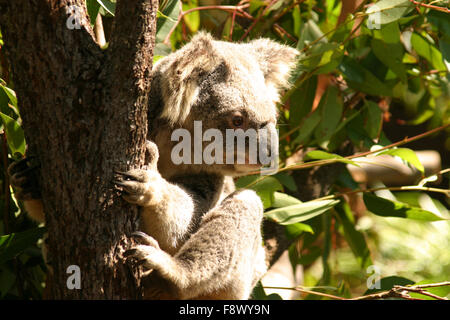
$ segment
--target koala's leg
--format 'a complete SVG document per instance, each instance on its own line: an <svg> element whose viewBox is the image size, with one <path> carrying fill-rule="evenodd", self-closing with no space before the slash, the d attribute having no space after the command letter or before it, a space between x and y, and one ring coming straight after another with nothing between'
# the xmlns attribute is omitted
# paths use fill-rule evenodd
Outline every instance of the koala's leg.
<svg viewBox="0 0 450 320"><path fill-rule="evenodd" d="M170 283L171 291L177 298L184 299L198 298L207 299L248 299L257 275L261 275L260 267L264 262L264 257L261 253L262 240L260 231L263 212L262 202L254 191L244 190L230 195L218 206L205 215L197 232L192 235L173 257L159 248L157 242L149 236L144 237L140 236L142 243L127 251L126 255L135 258L147 268L156 270L161 277Z"/></svg>
<svg viewBox="0 0 450 320"><path fill-rule="evenodd" d="M147 169L136 169L125 172L116 171L117 179L113 182L122 188L122 195L125 200L131 203L141 206L141 229L154 237L159 241L159 245L167 252L174 253L188 234L194 214L194 202L191 195L181 187L171 183L164 179L157 170L156 165L158 158L158 151L156 146L153 142L148 142L147 148L152 160Z"/></svg>
<svg viewBox="0 0 450 320"><path fill-rule="evenodd" d="M35 157L29 157L12 163L8 168L8 172L11 184L16 191L15 194L16 198L23 201L25 209L28 213L30 217L38 222L44 222L45 219L38 180L38 171L40 166Z"/></svg>

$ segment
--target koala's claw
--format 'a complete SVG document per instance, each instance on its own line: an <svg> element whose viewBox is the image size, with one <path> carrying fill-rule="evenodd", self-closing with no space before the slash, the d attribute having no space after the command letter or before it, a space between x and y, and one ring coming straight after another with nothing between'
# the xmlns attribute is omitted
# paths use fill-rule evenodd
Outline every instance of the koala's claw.
<svg viewBox="0 0 450 320"><path fill-rule="evenodd" d="M148 245L159 249L160 248L158 242L152 237L140 231L137 231L132 233L132 237L138 238L136 240L146 245Z"/></svg>
<svg viewBox="0 0 450 320"><path fill-rule="evenodd" d="M143 207L151 205L160 201L161 196L160 191L163 187L162 183L163 180L159 173L155 170L133 169L126 172L115 170L116 177L112 182L121 193L124 199L129 202Z"/></svg>

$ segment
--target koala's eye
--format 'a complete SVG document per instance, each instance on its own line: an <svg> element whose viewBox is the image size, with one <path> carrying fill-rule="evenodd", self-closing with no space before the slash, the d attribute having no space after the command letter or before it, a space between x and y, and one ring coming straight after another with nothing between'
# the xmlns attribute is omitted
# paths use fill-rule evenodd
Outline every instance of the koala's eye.
<svg viewBox="0 0 450 320"><path fill-rule="evenodd" d="M237 127L241 127L243 125L244 121L243 117L241 116L235 115L237 116L233 116L232 120L233 126Z"/></svg>
<svg viewBox="0 0 450 320"><path fill-rule="evenodd" d="M245 129L245 128L247 125L247 118L241 113L242 112L236 111L231 114L228 117L227 121L230 128L239 129Z"/></svg>

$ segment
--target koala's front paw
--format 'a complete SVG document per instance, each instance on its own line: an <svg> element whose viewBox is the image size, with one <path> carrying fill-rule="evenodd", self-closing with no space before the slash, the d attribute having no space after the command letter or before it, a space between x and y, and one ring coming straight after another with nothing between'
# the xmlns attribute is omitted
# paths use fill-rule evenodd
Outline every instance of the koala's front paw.
<svg viewBox="0 0 450 320"><path fill-rule="evenodd" d="M140 242L141 244L135 246L124 253L124 256L128 258L134 259L139 265L143 265L145 269L152 270L150 269L162 270L167 263L167 259L171 259L169 255L160 249L158 242L153 238L142 232L135 232L131 235L135 238L135 240Z"/></svg>
<svg viewBox="0 0 450 320"><path fill-rule="evenodd" d="M127 172L123 172L115 170L117 177L113 182L116 185L121 187L122 195L125 200L131 203L144 207L153 205L160 202L162 197L162 192L166 181L162 178L157 170L157 164L159 157L159 153L156 144L150 141L146 141L146 157L148 160L148 164L145 169L134 169Z"/></svg>
<svg viewBox="0 0 450 320"><path fill-rule="evenodd" d="M163 190L165 181L156 170L150 170L134 169L127 172L114 171L118 178L114 182L114 184L121 187L122 195L123 198L130 203L145 207L159 203L162 199L162 190Z"/></svg>
<svg viewBox="0 0 450 320"><path fill-rule="evenodd" d="M8 168L8 174L10 177L10 182L13 187L17 189L15 195L17 199L24 200L40 199L41 197L40 189L38 179L39 175L39 171L40 165L36 157L28 157L21 160L13 162Z"/></svg>

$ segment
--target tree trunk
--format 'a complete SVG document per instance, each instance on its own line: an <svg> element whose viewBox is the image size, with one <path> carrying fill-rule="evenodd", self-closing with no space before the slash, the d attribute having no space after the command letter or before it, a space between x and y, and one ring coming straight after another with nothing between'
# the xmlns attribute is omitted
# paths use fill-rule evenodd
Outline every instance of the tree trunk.
<svg viewBox="0 0 450 320"><path fill-rule="evenodd" d="M52 280L49 298L64 299L122 299L142 297L138 284L138 270L132 270L125 264L121 254L131 243L127 236L137 228L138 214L137 208L126 203L119 196L112 183L114 169L125 170L142 166L145 160L145 142L147 134L147 111L156 23L157 0L140 0L118 1L114 28L107 51L102 51L95 40L83 0L34 0L20 1L0 0L0 24L10 65L28 147L28 153L38 156L41 166L40 182L48 232L47 246L49 262L52 268ZM72 265L79 266L81 275L81 289L69 289L67 268Z"/></svg>

